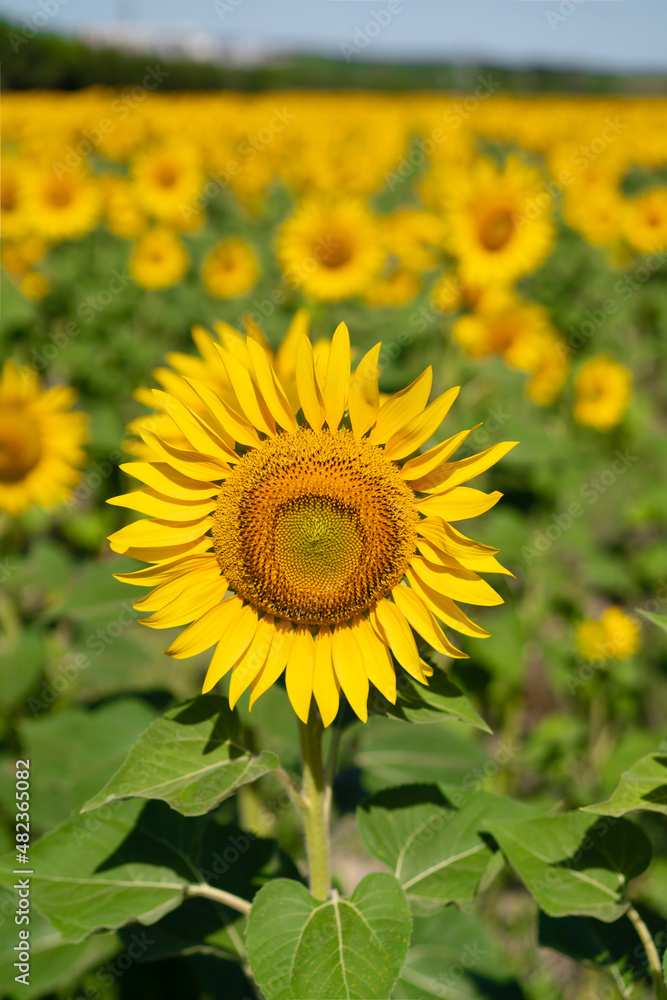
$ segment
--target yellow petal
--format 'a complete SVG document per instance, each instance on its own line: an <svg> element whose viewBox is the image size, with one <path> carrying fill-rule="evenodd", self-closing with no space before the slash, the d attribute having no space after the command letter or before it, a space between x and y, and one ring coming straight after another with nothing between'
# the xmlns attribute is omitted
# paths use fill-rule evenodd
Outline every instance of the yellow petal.
<svg viewBox="0 0 667 1000"><path fill-rule="evenodd" d="M162 607L149 617L140 620L141 624L160 629L185 625L196 620L207 611L218 604L223 599L228 588L227 580L219 576L211 582L194 587L189 587L173 598L171 602Z"/></svg>
<svg viewBox="0 0 667 1000"><path fill-rule="evenodd" d="M479 577L471 570L457 570L447 567L441 567L426 561L422 556L414 556L411 561L410 567L419 579L426 585L455 601L483 606L497 606L504 601L488 583Z"/></svg>
<svg viewBox="0 0 667 1000"><path fill-rule="evenodd" d="M303 723L307 723L312 695L315 651L315 646L313 638L308 627L300 624L295 631L293 640L287 659L285 683L289 699L297 715Z"/></svg>
<svg viewBox="0 0 667 1000"><path fill-rule="evenodd" d="M467 658L467 654L463 653L451 644L440 628L431 611L420 598L414 590L403 585L399 585L392 589L392 596L398 608L402 611L410 625L437 651L451 657L462 658Z"/></svg>
<svg viewBox="0 0 667 1000"><path fill-rule="evenodd" d="M157 389L153 389L153 395L159 408L168 415L190 444L194 452L210 460L221 462L224 467L228 461L237 461L238 457L234 452L224 441L202 422L196 414L174 397Z"/></svg>
<svg viewBox="0 0 667 1000"><path fill-rule="evenodd" d="M308 311L302 308L294 314L287 331L278 349L276 357L276 370L281 379L287 383L293 381L296 370L298 344L302 335L308 338L310 319Z"/></svg>
<svg viewBox="0 0 667 1000"><path fill-rule="evenodd" d="M312 345L304 335L299 341L297 349L296 380L299 399L303 413L308 423L313 430L317 431L321 430L325 417L324 403L319 378L314 363Z"/></svg>
<svg viewBox="0 0 667 1000"><path fill-rule="evenodd" d="M348 404L348 393L350 381L350 346L349 333L346 324L341 322L336 329L332 339L323 391L323 398L325 410L326 422L331 430L336 429L339 425Z"/></svg>
<svg viewBox="0 0 667 1000"><path fill-rule="evenodd" d="M396 658L408 673L425 684L424 674L420 665L420 660L413 634L405 617L395 604L383 598L370 612L370 621L379 637L389 647Z"/></svg>
<svg viewBox="0 0 667 1000"><path fill-rule="evenodd" d="M184 567L178 575L169 577L147 594L134 602L135 609L149 612L158 610L168 605L177 597L185 591L190 591L194 593L196 589L216 583L226 583L220 573L216 558L200 557L198 560L193 560L189 566Z"/></svg>
<svg viewBox="0 0 667 1000"><path fill-rule="evenodd" d="M453 463L444 463L431 473L428 485L416 485L413 481L412 488L420 492L433 492L445 488L449 490L471 479L485 471L498 461L514 447L519 442L501 442L482 452Z"/></svg>
<svg viewBox="0 0 667 1000"><path fill-rule="evenodd" d="M165 463L138 462L122 463L119 468L127 474L164 495L177 499L188 500L202 500L215 495L219 492L219 487L207 481L202 481L184 475Z"/></svg>
<svg viewBox="0 0 667 1000"><path fill-rule="evenodd" d="M107 503L159 518L177 521L187 521L210 514L216 507L216 499L185 501L163 496L155 490L149 488L135 491L107 499Z"/></svg>
<svg viewBox="0 0 667 1000"><path fill-rule="evenodd" d="M363 722L367 721L368 713L367 707L369 690L369 681L361 650L351 630L346 623L340 623L335 626L332 637L332 656L334 669L342 690L355 713Z"/></svg>
<svg viewBox="0 0 667 1000"><path fill-rule="evenodd" d="M457 433L440 444L409 460L403 465L400 471L402 478L409 481L412 488L418 492L425 491L416 483L421 481L430 482L429 474L437 470L463 443L474 430L482 424L478 424L474 427Z"/></svg>
<svg viewBox="0 0 667 1000"><path fill-rule="evenodd" d="M371 428L376 421L379 409L378 368L378 360L381 347L381 343L377 343L361 360L351 381L349 392L349 416L354 435L359 439Z"/></svg>
<svg viewBox="0 0 667 1000"><path fill-rule="evenodd" d="M212 538L206 536L179 544L158 546L154 547L146 546L131 546L124 550L124 554L129 557L140 561L162 565L178 558L183 558L206 552L212 546Z"/></svg>
<svg viewBox="0 0 667 1000"><path fill-rule="evenodd" d="M266 662L252 683L249 707L250 711L256 700L277 681L285 668L294 635L293 624L288 620L281 620L274 624L274 634L270 651Z"/></svg>
<svg viewBox="0 0 667 1000"><path fill-rule="evenodd" d="M320 712L323 724L326 728L335 719L339 706L339 695L340 685L333 669L332 652L332 637L330 629L325 625L320 628L315 640L315 662L313 680L313 693Z"/></svg>
<svg viewBox="0 0 667 1000"><path fill-rule="evenodd" d="M475 623L448 597L438 592L421 581L409 566L405 573L410 584L433 613L437 617L448 627L452 628L464 634L480 638L489 637L490 634Z"/></svg>
<svg viewBox="0 0 667 1000"><path fill-rule="evenodd" d="M352 619L351 626L353 634L361 651L363 661L369 680L386 699L394 705L396 701L396 675L390 651L384 641L378 637L369 621L361 615L357 615Z"/></svg>
<svg viewBox="0 0 667 1000"><path fill-rule="evenodd" d="M430 394L432 382L432 369L430 365L413 383L406 388L390 396L380 408L376 423L370 433L369 440L372 444L384 444L410 420L425 408Z"/></svg>
<svg viewBox="0 0 667 1000"><path fill-rule="evenodd" d="M257 611L249 605L245 605L240 614L231 621L219 641L210 663L202 689L202 693L206 693L211 690L220 679L232 668L248 649L254 637L258 622Z"/></svg>
<svg viewBox="0 0 667 1000"><path fill-rule="evenodd" d="M231 677L229 693L230 707L234 708L239 698L263 668L269 655L275 630L273 615L265 615L257 624L254 636L248 650L234 666Z"/></svg>
<svg viewBox="0 0 667 1000"><path fill-rule="evenodd" d="M146 547L155 548L164 546L179 545L199 538L211 527L212 521L210 517L204 517L188 522L175 522L147 519L139 520L122 528L110 535L108 539L112 550L121 554L134 547Z"/></svg>
<svg viewBox="0 0 667 1000"><path fill-rule="evenodd" d="M247 345L256 381L260 392L275 421L284 429L290 432L296 432L296 423L295 418L283 388L276 376L263 349L250 339Z"/></svg>
<svg viewBox="0 0 667 1000"><path fill-rule="evenodd" d="M234 410L209 387L203 383L194 379L187 379L220 425L234 441L246 446L255 447L260 445L260 439L253 425Z"/></svg>
<svg viewBox="0 0 667 1000"><path fill-rule="evenodd" d="M242 362L222 348L218 349L241 410L252 424L260 431L270 436L275 435L275 422L249 369Z"/></svg>
<svg viewBox="0 0 667 1000"><path fill-rule="evenodd" d="M113 574L114 578L130 584L150 587L158 585L175 576L179 576L187 572L190 567L194 568L204 564L217 565L214 553L202 554L203 555L180 557L154 566L150 566L140 570L124 574Z"/></svg>
<svg viewBox="0 0 667 1000"><path fill-rule="evenodd" d="M467 487L456 487L450 491L433 495L416 503L417 509L422 513L428 516L434 515L442 518L446 521L453 521L465 519L485 513L499 501L504 494L497 491L489 494Z"/></svg>
<svg viewBox="0 0 667 1000"><path fill-rule="evenodd" d="M179 449L157 437L147 430L141 430L141 436L144 441L164 463L169 465L184 476L204 480L219 480L226 477L231 468L225 463L191 451ZM237 455L235 460L239 460Z"/></svg>
<svg viewBox="0 0 667 1000"><path fill-rule="evenodd" d="M243 599L235 595L212 608L180 634L166 651L167 655L177 658L184 658L199 654L217 643L233 620L239 617L243 607Z"/></svg>
<svg viewBox="0 0 667 1000"><path fill-rule="evenodd" d="M385 447L385 454L388 459L397 460L405 457L415 451L431 438L442 422L460 391L460 387L454 387L443 394L420 413L415 416L390 438Z"/></svg>

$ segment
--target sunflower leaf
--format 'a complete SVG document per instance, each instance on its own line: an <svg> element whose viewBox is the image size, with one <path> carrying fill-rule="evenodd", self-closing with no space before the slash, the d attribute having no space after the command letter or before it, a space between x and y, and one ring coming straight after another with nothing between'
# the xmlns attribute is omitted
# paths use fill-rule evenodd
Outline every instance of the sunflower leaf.
<svg viewBox="0 0 667 1000"><path fill-rule="evenodd" d="M225 697L206 695L175 707L148 727L131 749L125 761L100 792L86 803L82 813L119 799L132 798L161 799L185 816L198 816L207 813L242 786L277 768L279 759L271 752L263 751L258 755L252 754L242 745L239 720Z"/></svg>
<svg viewBox="0 0 667 1000"><path fill-rule="evenodd" d="M645 810L667 814L667 742L664 748L641 758L627 771L622 774L620 782L608 800L584 807L582 811L608 816L619 817L635 810Z"/></svg>
<svg viewBox="0 0 667 1000"><path fill-rule="evenodd" d="M368 706L375 714L384 714L400 720L424 724L446 719L459 721L491 734L491 730L460 689L441 670L436 669L432 677L428 678L428 687L404 674L399 675L397 700L395 706L388 702L378 692Z"/></svg>
<svg viewBox="0 0 667 1000"><path fill-rule="evenodd" d="M554 917L573 915L590 916L605 922L617 920L627 908L625 890L628 882L645 870L651 860L651 846L644 833L629 821L610 817L591 822L591 818L581 811L564 814L510 821L490 820L482 827L495 839L507 860L545 913Z"/></svg>
<svg viewBox="0 0 667 1000"><path fill-rule="evenodd" d="M248 919L246 939L249 959L255 979L267 1000L306 1000L315 996L320 1000L346 1000L363 996L366 1000L386 1000L398 978L407 953L411 924L407 903L397 880L387 873L373 873L363 878L350 898L336 898L323 902L314 899L305 887L292 880L278 879L266 885L257 893Z"/></svg>
<svg viewBox="0 0 667 1000"><path fill-rule="evenodd" d="M667 633L667 615L658 615L644 610L640 608L636 609L644 618L657 626Z"/></svg>

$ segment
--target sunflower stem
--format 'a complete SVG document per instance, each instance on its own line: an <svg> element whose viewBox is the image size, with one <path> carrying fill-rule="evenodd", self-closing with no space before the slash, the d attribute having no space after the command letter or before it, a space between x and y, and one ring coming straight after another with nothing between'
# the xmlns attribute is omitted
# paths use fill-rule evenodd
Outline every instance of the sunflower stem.
<svg viewBox="0 0 667 1000"><path fill-rule="evenodd" d="M649 930L641 916L631 903L626 912L640 938L646 954L655 992L656 1000L667 1000L667 987L663 978L661 961L655 943Z"/></svg>
<svg viewBox="0 0 667 1000"><path fill-rule="evenodd" d="M310 890L315 899L326 900L331 888L328 810L329 793L322 762L322 745L323 725L314 708L307 724L299 722L302 759L302 793L303 803L301 810L304 826L308 864Z"/></svg>

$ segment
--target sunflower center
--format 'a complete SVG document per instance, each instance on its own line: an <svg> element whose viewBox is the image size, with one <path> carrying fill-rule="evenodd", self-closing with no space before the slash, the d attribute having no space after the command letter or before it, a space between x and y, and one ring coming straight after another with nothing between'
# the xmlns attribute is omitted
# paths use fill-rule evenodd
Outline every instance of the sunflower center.
<svg viewBox="0 0 667 1000"><path fill-rule="evenodd" d="M170 164L163 164L158 167L157 174L157 181L159 185L165 188L170 188L174 186L177 179L177 175L175 169Z"/></svg>
<svg viewBox="0 0 667 1000"><path fill-rule="evenodd" d="M506 245L512 235L514 228L512 215L508 210L504 209L495 209L484 216L479 225L479 237L482 244L488 251L498 251Z"/></svg>
<svg viewBox="0 0 667 1000"><path fill-rule="evenodd" d="M352 257L353 253L353 248L349 241L345 238L341 236L337 236L327 243L324 249L320 246L316 252L317 258L324 267L330 269L336 269L341 267L348 263Z"/></svg>
<svg viewBox="0 0 667 1000"><path fill-rule="evenodd" d="M13 410L0 409L0 483L11 484L21 481L36 466L41 454L41 446L38 428L24 413Z"/></svg>
<svg viewBox="0 0 667 1000"><path fill-rule="evenodd" d="M60 208L69 205L72 199L71 192L66 186L60 184L52 186L52 187L49 193L49 200L52 206Z"/></svg>
<svg viewBox="0 0 667 1000"><path fill-rule="evenodd" d="M349 431L318 432L303 428L296 434L281 434L264 442L260 448L249 451L222 485L214 518L213 538L217 560L232 589L254 606L283 618L310 625L340 623L373 605L401 580L415 550L417 517L412 493L381 449L355 439Z"/></svg>

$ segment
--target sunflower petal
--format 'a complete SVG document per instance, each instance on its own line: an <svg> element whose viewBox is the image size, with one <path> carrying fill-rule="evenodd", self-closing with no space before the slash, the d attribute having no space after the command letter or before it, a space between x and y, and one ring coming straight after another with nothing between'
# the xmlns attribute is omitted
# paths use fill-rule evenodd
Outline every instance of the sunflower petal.
<svg viewBox="0 0 667 1000"><path fill-rule="evenodd" d="M230 708L234 708L239 698L263 668L268 658L275 632L273 615L265 615L258 623L251 643L247 651L234 665L231 676L229 694Z"/></svg>
<svg viewBox="0 0 667 1000"><path fill-rule="evenodd" d="M324 726L329 726L336 716L339 708L339 698L340 684L334 671L332 657L332 635L328 626L323 625L315 638L315 662L313 680L313 694L317 703Z"/></svg>
<svg viewBox="0 0 667 1000"><path fill-rule="evenodd" d="M395 604L383 598L370 612L370 621L379 638L389 647L396 658L408 673L424 684L425 678L420 663L420 659L412 631L404 615Z"/></svg>
<svg viewBox="0 0 667 1000"><path fill-rule="evenodd" d="M287 382L293 380L296 371L298 343L302 335L308 338L310 319L308 311L302 308L295 313L284 337L277 351L275 365L279 377Z"/></svg>
<svg viewBox="0 0 667 1000"><path fill-rule="evenodd" d="M378 343L362 358L351 381L349 391L349 413L351 425L355 437L361 439L376 421L379 409L378 366L378 359L382 343Z"/></svg>
<svg viewBox="0 0 667 1000"><path fill-rule="evenodd" d="M221 576L206 584L202 584L196 587L187 587L174 597L169 603L162 606L149 617L139 620L141 624L160 629L182 626L194 621L212 607L218 604L224 597L228 587L227 581Z"/></svg>
<svg viewBox="0 0 667 1000"><path fill-rule="evenodd" d="M490 494L471 488L461 486L440 494L435 494L417 502L417 509L426 516L436 515L447 521L453 521L465 519L485 513L499 501L504 494L497 491Z"/></svg>
<svg viewBox="0 0 667 1000"><path fill-rule="evenodd" d="M360 648L364 664L369 680L375 687L390 703L395 704L397 695L396 688L396 675L390 651L384 641L377 635L369 621L361 615L357 615L352 619L351 626L353 634Z"/></svg>
<svg viewBox="0 0 667 1000"><path fill-rule="evenodd" d="M246 652L254 637L258 622L257 611L249 605L245 605L238 616L229 623L217 645L209 666L202 689L204 694L211 690L217 683L234 665Z"/></svg>
<svg viewBox="0 0 667 1000"><path fill-rule="evenodd" d="M243 606L243 599L235 595L231 597L212 608L180 634L166 651L166 654L179 659L199 654L214 645L220 640L226 629L241 613Z"/></svg>
<svg viewBox="0 0 667 1000"><path fill-rule="evenodd" d="M181 594L187 591L194 593L199 588L217 583L227 585L220 572L216 559L203 558L189 566L184 566L178 574L170 576L148 593L134 602L134 608L140 611L152 612L165 607Z"/></svg>
<svg viewBox="0 0 667 1000"><path fill-rule="evenodd" d="M437 471L438 467L450 457L481 424L474 427L457 433L440 444L409 460L403 465L400 471L402 478L409 481L412 488L418 492L424 492L423 488L419 484L422 480L427 483L431 481L429 474Z"/></svg>
<svg viewBox="0 0 667 1000"><path fill-rule="evenodd" d="M299 341L297 349L296 376L297 389L300 403L305 417L311 428L316 431L321 430L325 417L325 411L320 381L314 363L312 346L307 337L303 336Z"/></svg>
<svg viewBox="0 0 667 1000"><path fill-rule="evenodd" d="M285 683L289 699L297 715L303 722L307 724L313 689L313 677L315 657L315 646L313 638L308 627L300 624L295 631L293 640L287 659Z"/></svg>
<svg viewBox="0 0 667 1000"><path fill-rule="evenodd" d="M106 499L108 504L125 508L154 517L182 521L188 521L196 517L204 516L216 509L216 499L184 501L163 496L151 488L135 491Z"/></svg>
<svg viewBox="0 0 667 1000"><path fill-rule="evenodd" d="M260 439L253 425L234 410L208 386L197 380L188 378L187 380L221 426L233 440L243 445L252 447L261 444Z"/></svg>
<svg viewBox="0 0 667 1000"><path fill-rule="evenodd" d="M180 500L202 500L215 495L219 492L219 487L207 481L202 481L185 476L165 463L138 462L123 463L119 467L122 471L162 494Z"/></svg>
<svg viewBox="0 0 667 1000"><path fill-rule="evenodd" d="M252 340L247 340L248 348L256 382L267 406L276 422L284 429L289 432L296 432L296 421L284 390L273 370L264 350Z"/></svg>
<svg viewBox="0 0 667 1000"><path fill-rule="evenodd" d="M504 601L488 583L471 570L459 570L437 565L429 562L421 556L414 556L411 561L410 567L421 581L438 592L446 595L453 600L481 606L497 606Z"/></svg>
<svg viewBox="0 0 667 1000"><path fill-rule="evenodd" d="M377 445L385 443L426 406L432 385L432 369L430 365L410 386L390 396L380 408L377 420L369 436L369 442Z"/></svg>
<svg viewBox="0 0 667 1000"><path fill-rule="evenodd" d="M173 522L162 520L142 519L129 524L110 535L108 539L112 550L120 554L126 553L130 548L139 547L158 548L164 546L178 545L192 541L204 535L212 523L211 518L207 516L188 522Z"/></svg>
<svg viewBox="0 0 667 1000"><path fill-rule="evenodd" d="M148 430L141 430L141 436L145 443L160 457L161 461L166 462L185 477L200 478L204 481L223 479L231 470L228 464L188 450L181 450L162 440Z"/></svg>
<svg viewBox="0 0 667 1000"><path fill-rule="evenodd" d="M269 654L266 662L252 683L249 707L250 711L255 701L277 681L285 668L294 636L294 631L291 621L281 620L274 624L274 634Z"/></svg>
<svg viewBox="0 0 667 1000"><path fill-rule="evenodd" d="M399 585L392 589L392 596L398 608L405 616L412 628L417 632L437 651L448 656L458 658L467 658L467 654L463 653L451 644L440 628L431 611L412 589L403 585Z"/></svg>
<svg viewBox="0 0 667 1000"><path fill-rule="evenodd" d="M460 485L485 471L507 454L519 442L501 442L484 451L453 463L443 463L429 475L429 485L416 485L413 481L412 488L421 492L434 492L444 488L448 490Z"/></svg>
<svg viewBox="0 0 667 1000"><path fill-rule="evenodd" d="M420 413L414 417L399 431L391 437L385 446L385 454L389 459L396 460L403 458L415 451L431 438L444 419L460 391L460 387L454 387L443 394Z"/></svg>
<svg viewBox="0 0 667 1000"><path fill-rule="evenodd" d="M238 457L233 450L225 442L200 420L196 414L173 396L155 388L153 394L159 409L168 415L190 444L194 452L208 459L223 463L238 461Z"/></svg>
<svg viewBox="0 0 667 1000"><path fill-rule="evenodd" d="M324 383L323 398L327 425L332 430L336 429L339 425L348 404L348 393L350 381L350 365L351 361L349 332L345 323L340 323L333 334Z"/></svg>
<svg viewBox="0 0 667 1000"><path fill-rule="evenodd" d="M334 629L332 639L332 655L334 669L341 687L348 701L358 717L363 721L367 721L368 711L367 707L369 690L369 682L361 651L353 633L346 623L339 623Z"/></svg>
<svg viewBox="0 0 667 1000"><path fill-rule="evenodd" d="M275 434L275 422L250 371L243 362L219 346L218 349L239 405L248 420L260 431L271 437Z"/></svg>

